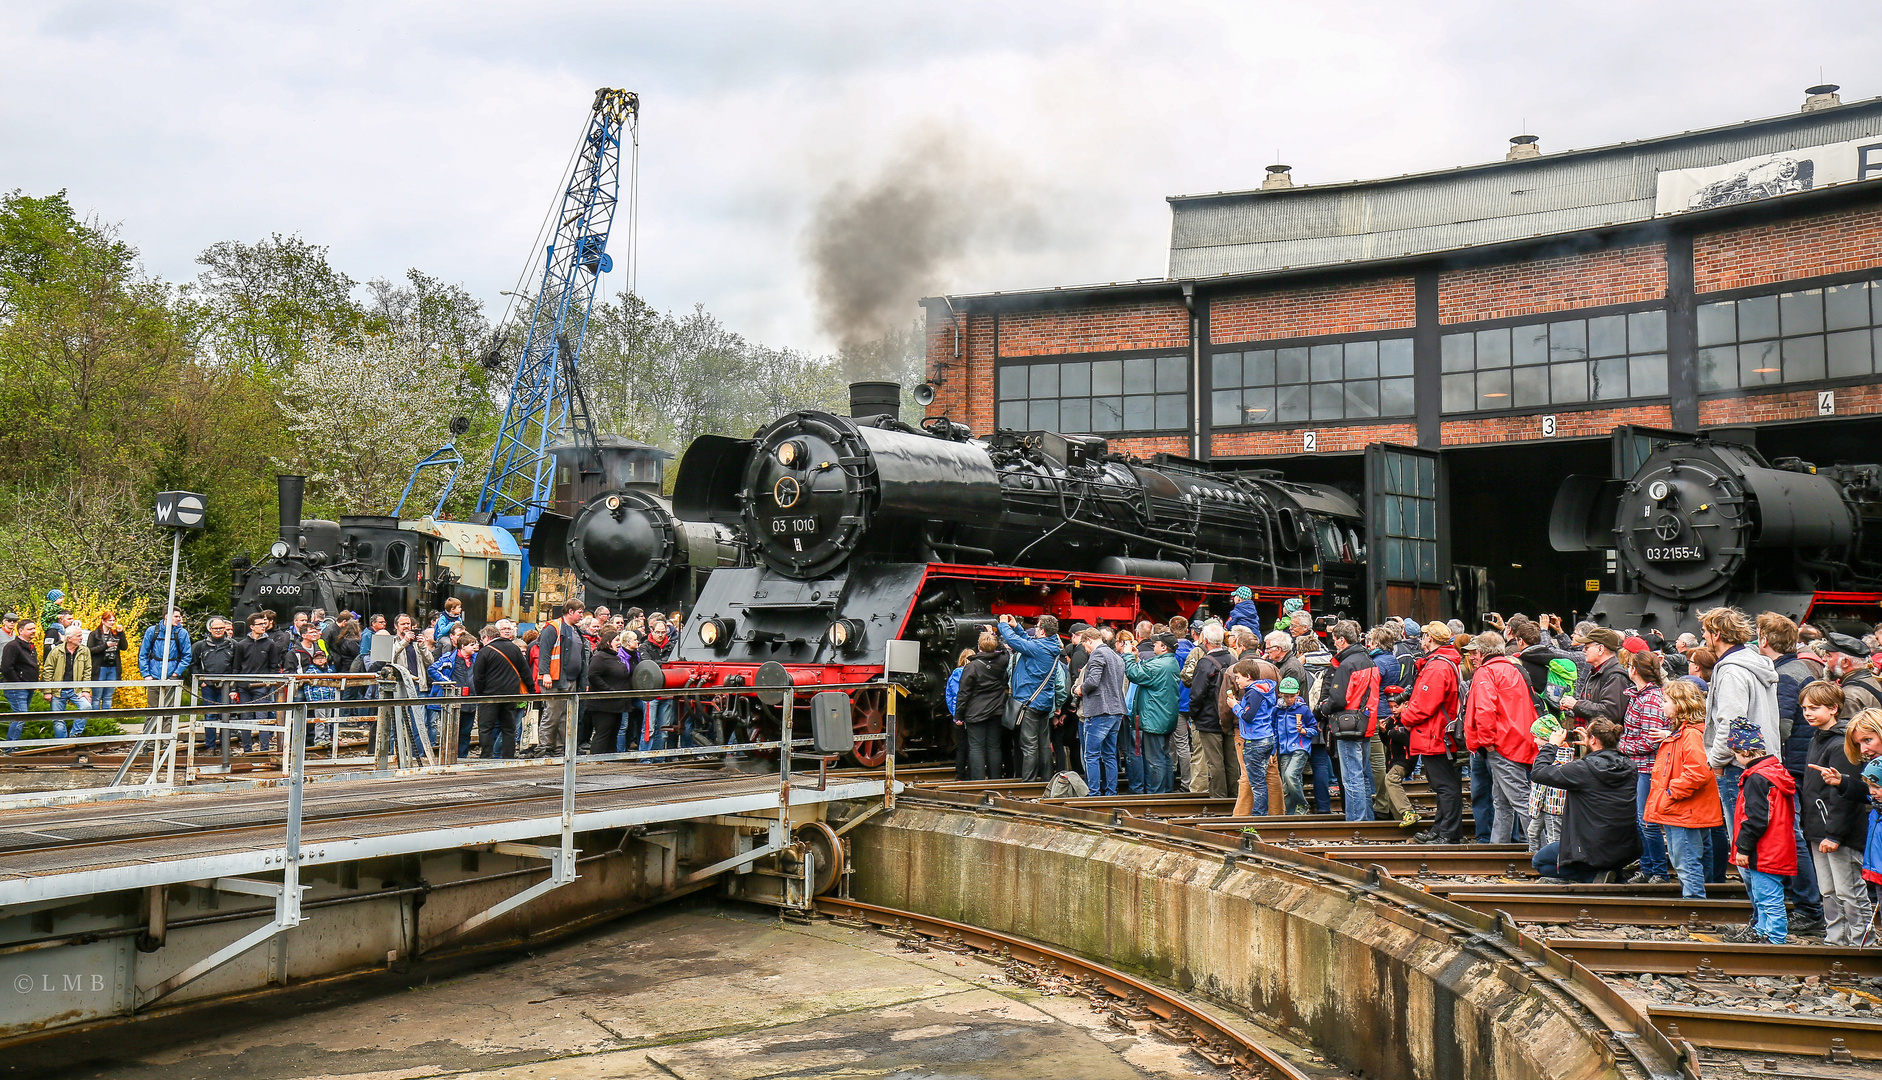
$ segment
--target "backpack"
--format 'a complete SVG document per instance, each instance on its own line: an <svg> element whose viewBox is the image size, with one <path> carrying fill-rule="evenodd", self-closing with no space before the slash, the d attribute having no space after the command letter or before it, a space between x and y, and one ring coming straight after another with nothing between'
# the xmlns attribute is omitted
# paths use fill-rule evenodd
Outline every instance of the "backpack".
<svg viewBox="0 0 1882 1080"><path fill-rule="evenodd" d="M1464 679L1460 665L1451 662L1447 657L1433 655L1431 661L1441 661L1452 667L1457 688L1456 707L1452 714L1446 718L1443 730L1445 740L1455 752L1467 749L1464 727L1464 721L1468 691L1468 681Z"/></svg>

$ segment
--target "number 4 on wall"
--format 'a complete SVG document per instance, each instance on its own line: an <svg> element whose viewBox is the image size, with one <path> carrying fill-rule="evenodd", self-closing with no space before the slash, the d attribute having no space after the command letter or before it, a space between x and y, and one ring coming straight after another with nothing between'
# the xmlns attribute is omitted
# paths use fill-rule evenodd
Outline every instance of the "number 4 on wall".
<svg viewBox="0 0 1882 1080"><path fill-rule="evenodd" d="M1826 416L1835 414L1835 393L1832 389L1817 392L1817 415Z"/></svg>

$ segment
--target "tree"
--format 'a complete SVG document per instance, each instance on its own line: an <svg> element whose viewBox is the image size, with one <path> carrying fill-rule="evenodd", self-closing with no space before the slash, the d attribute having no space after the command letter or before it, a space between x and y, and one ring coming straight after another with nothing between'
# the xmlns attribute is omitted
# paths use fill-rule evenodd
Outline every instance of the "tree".
<svg viewBox="0 0 1882 1080"><path fill-rule="evenodd" d="M461 362L481 360L491 345L491 332L480 301L470 295L461 285L449 285L413 267L406 272L407 286L398 286L385 279L375 279L367 284L372 296L368 314L374 331L386 333L426 354Z"/></svg>
<svg viewBox="0 0 1882 1080"><path fill-rule="evenodd" d="M391 513L415 463L452 437L448 427L453 416L466 415L474 425L456 444L470 466L487 457L494 438L494 408L465 364L428 357L413 343L386 333L351 341L337 341L318 334L282 382L278 403L292 437L276 452L277 465L308 476L311 495L344 513ZM446 480L439 470L430 470L413 491L413 504L428 511Z"/></svg>
<svg viewBox="0 0 1882 1080"><path fill-rule="evenodd" d="M205 268L195 283L183 286L181 307L208 356L223 363L242 363L273 370L284 369L305 356L305 344L317 334L339 340L363 328L368 315L350 296L358 282L329 265L327 247L308 243L298 235L275 235L254 245L225 240L211 245L195 260Z"/></svg>

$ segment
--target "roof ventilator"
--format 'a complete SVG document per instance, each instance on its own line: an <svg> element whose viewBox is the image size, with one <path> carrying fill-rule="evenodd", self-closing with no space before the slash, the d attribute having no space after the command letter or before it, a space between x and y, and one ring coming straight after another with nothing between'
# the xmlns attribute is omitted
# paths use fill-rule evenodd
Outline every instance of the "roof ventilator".
<svg viewBox="0 0 1882 1080"><path fill-rule="evenodd" d="M1263 180L1261 186L1263 190L1290 188L1294 186L1291 176L1291 166L1280 164L1266 166L1267 175Z"/></svg>
<svg viewBox="0 0 1882 1080"><path fill-rule="evenodd" d="M1808 112L1841 106L1842 102L1837 92L1841 87L1837 84L1822 84L1806 88L1806 99L1799 111Z"/></svg>
<svg viewBox="0 0 1882 1080"><path fill-rule="evenodd" d="M1542 153L1539 147L1539 137L1531 134L1524 134L1510 138L1511 145L1506 155L1506 160L1512 161L1540 157Z"/></svg>

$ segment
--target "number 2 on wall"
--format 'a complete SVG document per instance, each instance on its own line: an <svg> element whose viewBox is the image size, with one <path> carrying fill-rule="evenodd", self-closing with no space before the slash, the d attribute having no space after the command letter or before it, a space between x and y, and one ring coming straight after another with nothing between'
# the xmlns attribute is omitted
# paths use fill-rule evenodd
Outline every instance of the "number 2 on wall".
<svg viewBox="0 0 1882 1080"><path fill-rule="evenodd" d="M1303 452L1310 453L1317 452L1317 433L1310 431L1303 433Z"/></svg>

